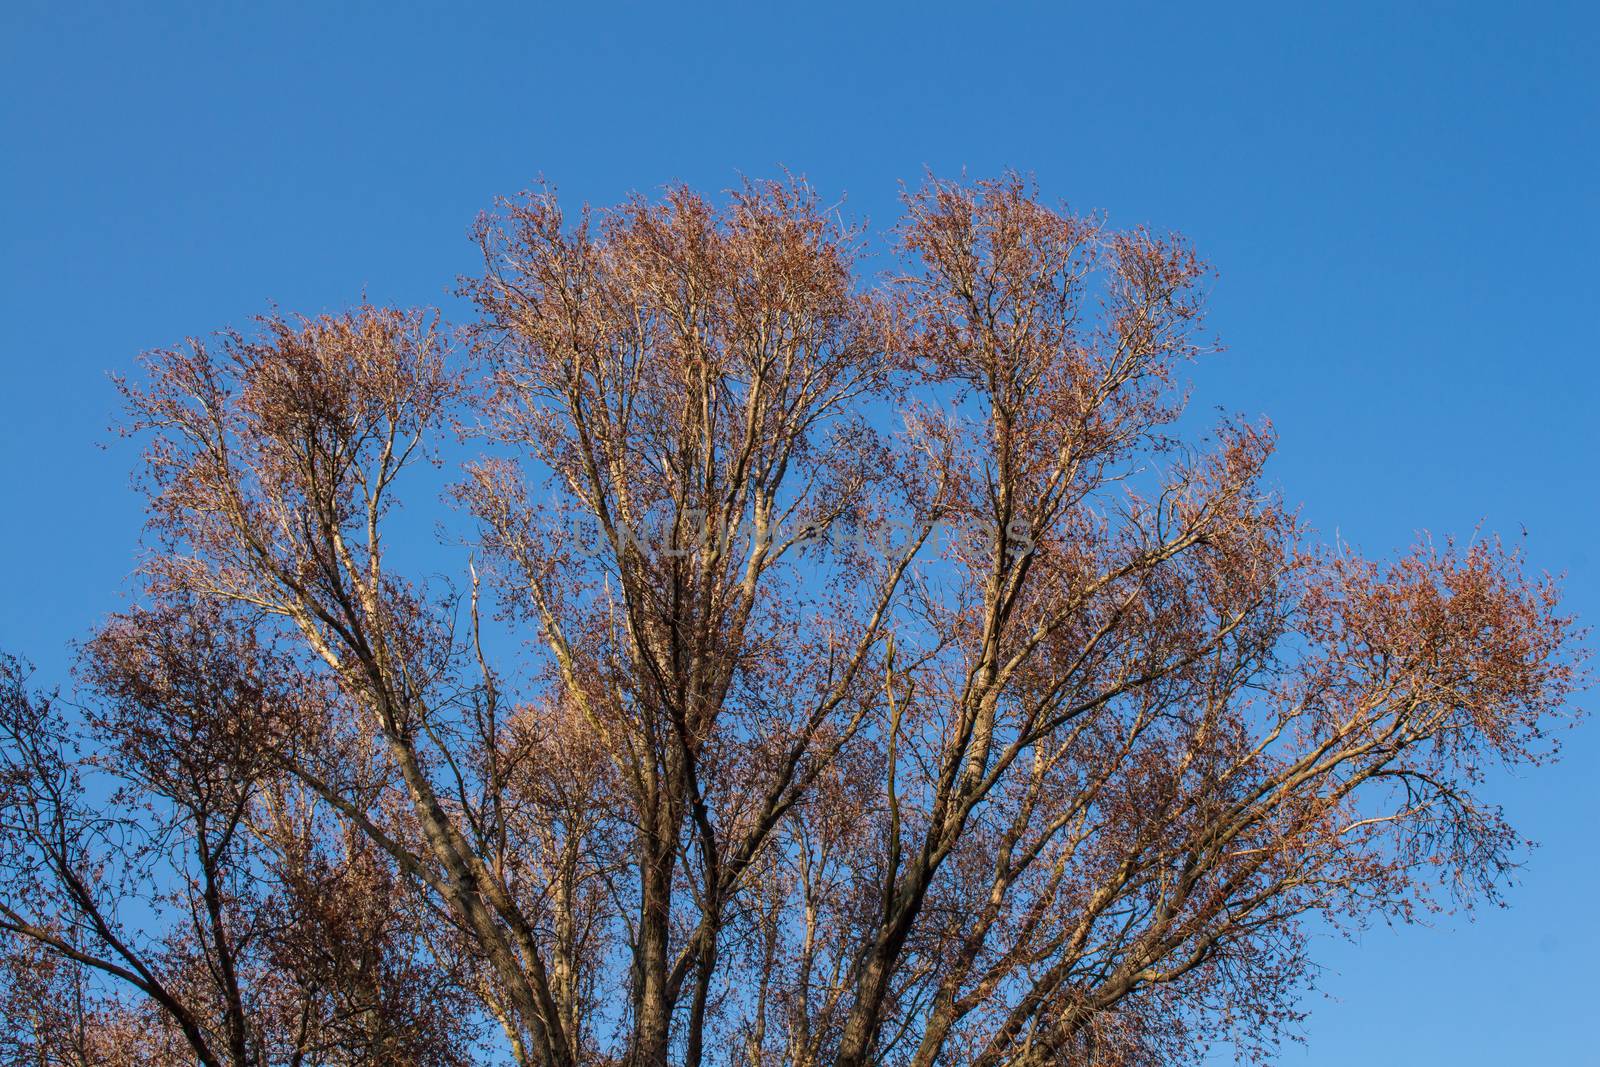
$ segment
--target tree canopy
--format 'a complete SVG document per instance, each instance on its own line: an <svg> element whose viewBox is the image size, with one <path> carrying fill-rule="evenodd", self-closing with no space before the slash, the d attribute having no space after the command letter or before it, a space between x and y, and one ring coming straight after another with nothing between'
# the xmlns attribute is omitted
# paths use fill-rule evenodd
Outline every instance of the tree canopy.
<svg viewBox="0 0 1600 1067"><path fill-rule="evenodd" d="M547 188L502 202L474 228L483 270L461 284L474 313L457 328L432 311L363 306L337 316L282 318L153 354L121 385L151 519L135 602L83 645L74 701L39 691L18 659L0 671L0 921L9 983L0 1040L19 1063L418 1064L1027 1067L1185 1063L1214 1039L1263 1055L1293 1026L1311 970L1307 922L1349 926L1494 897L1523 846L1484 790L1488 771L1553 756L1552 730L1585 680L1580 635L1548 580L1493 538L1421 544L1377 561L1322 544L1265 478L1271 427L1235 419L1201 431L1185 409L1187 367L1211 350L1201 327L1206 267L1184 241L1046 205L1025 179L929 181L906 195L887 277L865 276L866 237L800 181L749 182L718 200L681 188L570 218ZM443 514L473 531L448 577L399 571L385 545L429 531ZM452 488L433 512L427 465L445 465Z"/></svg>

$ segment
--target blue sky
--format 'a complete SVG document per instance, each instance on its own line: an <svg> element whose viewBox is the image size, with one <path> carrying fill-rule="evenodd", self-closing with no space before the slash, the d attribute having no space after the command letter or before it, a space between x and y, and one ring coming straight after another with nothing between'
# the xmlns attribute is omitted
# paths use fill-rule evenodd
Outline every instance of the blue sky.
<svg viewBox="0 0 1600 1067"><path fill-rule="evenodd" d="M456 275L474 268L466 227L493 199L547 175L569 201L605 202L676 179L713 189L788 166L881 227L895 218L897 183L924 172L1032 170L1046 193L1113 220L1184 230L1219 270L1210 319L1229 351L1196 369L1196 403L1272 417L1282 437L1272 476L1321 531L1381 555L1426 530L1469 537L1477 526L1522 536L1535 565L1567 572L1570 607L1600 621L1597 310L1594 250L1600 246L1600 9L1580 4L1246 4L1220 12L1126 4L688 5L444 5L57 5L9 0L0 16L1 165L0 466L0 648L24 652L59 677L68 643L116 605L134 561L141 514L127 482L134 455L108 432L116 400L107 376L145 349L237 324L268 306L316 313L358 300L446 303ZM1520 827L1542 843L1505 911L1323 946L1325 992L1309 1000L1308 1048L1286 1050L1284 1064L1592 1062L1596 885L1600 734L1594 727L1570 735L1567 760L1551 772L1493 783Z"/></svg>

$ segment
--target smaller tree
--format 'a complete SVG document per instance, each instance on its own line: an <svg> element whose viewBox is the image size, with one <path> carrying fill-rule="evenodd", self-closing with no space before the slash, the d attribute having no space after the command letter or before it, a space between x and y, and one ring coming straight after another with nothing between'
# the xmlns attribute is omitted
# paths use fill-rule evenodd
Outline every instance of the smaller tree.
<svg viewBox="0 0 1600 1067"><path fill-rule="evenodd" d="M5 661L0 754L0 929L10 935L8 964L19 977L12 1029L27 1025L29 1051L47 1063L201 1064L234 1067L467 1063L460 988L428 952L391 869L358 837L330 853L327 837L294 833L297 806L280 766L303 737L320 688L260 641L249 621L192 600L112 618L84 651L82 673L93 702L69 719L54 702L27 691L23 664ZM107 989L105 978L119 979L125 990Z"/></svg>

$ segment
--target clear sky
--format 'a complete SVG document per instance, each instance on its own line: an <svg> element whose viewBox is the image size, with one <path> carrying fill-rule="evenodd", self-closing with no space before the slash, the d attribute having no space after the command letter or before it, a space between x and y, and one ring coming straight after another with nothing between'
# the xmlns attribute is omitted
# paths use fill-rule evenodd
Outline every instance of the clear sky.
<svg viewBox="0 0 1600 1067"><path fill-rule="evenodd" d="M1567 571L1570 607L1600 622L1600 416L1595 250L1600 246L1600 8L1590 4L1439 3L1178 5L965 3L568 6L568 14L528 4L84 5L7 0L0 12L0 361L0 491L0 648L28 653L48 679L67 663L66 645L115 605L134 564L140 511L127 483L133 452L106 432L116 407L108 375L145 349L246 321L273 300L288 311L332 311L358 299L439 304L474 260L465 232L475 213L545 174L569 201L602 203L676 179L713 189L789 166L879 225L893 221L897 183L923 173L1034 171L1044 192L1113 220L1184 230L1220 271L1210 321L1230 350L1196 369L1196 403L1272 417L1282 436L1272 476L1321 531L1382 555L1424 531L1470 537L1478 525L1522 537L1536 566ZM1307 1049L1288 1048L1282 1062L1294 1065L1600 1063L1595 1047L1600 722L1569 735L1567 761L1551 772L1493 783L1519 827L1542 842L1505 911L1321 946L1326 997L1312 995Z"/></svg>

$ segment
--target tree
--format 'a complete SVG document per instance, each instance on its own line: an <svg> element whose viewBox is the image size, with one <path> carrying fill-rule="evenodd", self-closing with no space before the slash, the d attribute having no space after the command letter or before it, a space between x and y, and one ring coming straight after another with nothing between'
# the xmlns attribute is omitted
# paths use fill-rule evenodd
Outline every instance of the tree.
<svg viewBox="0 0 1600 1067"><path fill-rule="evenodd" d="M903 273L875 287L859 281L860 237L800 183L747 183L719 206L685 189L570 221L544 189L504 203L476 227L485 270L463 286L479 313L459 341L432 314L368 307L149 355L142 383L124 385L153 514L142 617L114 621L88 648L88 745L113 746L137 794L170 804L181 833L161 832L142 811L119 817L161 849L189 848L178 885L193 929L158 949L128 944L99 872L142 868L70 783L80 766L15 670L7 686L6 931L58 959L124 979L205 1062L455 1062L483 1017L519 1065L1036 1065L1174 1063L1219 1035L1262 1054L1293 1020L1308 971L1304 917L1355 923L1494 896L1514 865L1520 842L1479 788L1489 765L1548 759L1548 729L1584 682L1580 639L1550 580L1524 578L1520 558L1494 541L1420 546L1386 564L1322 548L1263 480L1271 429L1237 422L1185 439L1181 366L1199 355L1203 266L1184 242L1051 209L1011 176L970 185L932 180L910 195L895 239ZM407 581L386 552L402 481L445 454L452 425L481 447L452 492L479 531L463 591ZM491 623L527 642L515 658Z"/></svg>
<svg viewBox="0 0 1600 1067"><path fill-rule="evenodd" d="M325 708L296 671L213 605L184 602L113 618L84 652L84 673L101 700L85 712L83 727L103 746L87 758L75 758L72 727L51 703L30 696L17 662L5 663L0 806L5 816L0 929L10 934L17 1007L11 1014L20 1063L115 1064L462 1064L465 1006L449 967L423 950L416 921L394 895L392 865L358 836L321 833L278 769ZM97 995L94 973L118 979L138 1000Z"/></svg>

